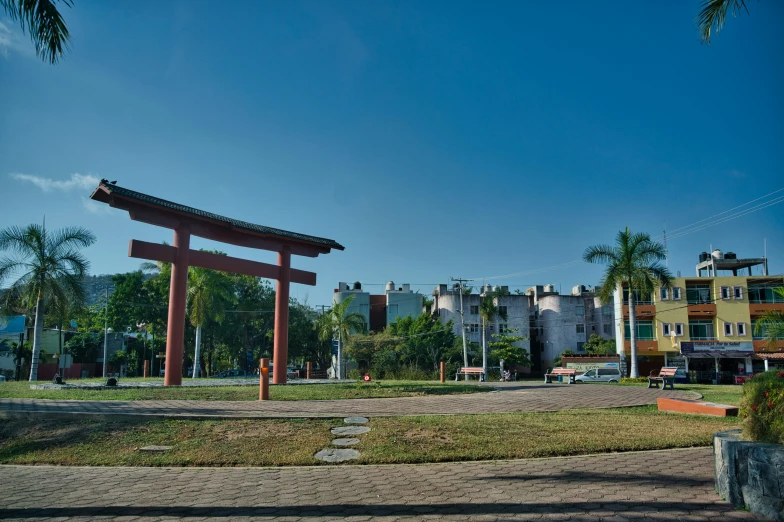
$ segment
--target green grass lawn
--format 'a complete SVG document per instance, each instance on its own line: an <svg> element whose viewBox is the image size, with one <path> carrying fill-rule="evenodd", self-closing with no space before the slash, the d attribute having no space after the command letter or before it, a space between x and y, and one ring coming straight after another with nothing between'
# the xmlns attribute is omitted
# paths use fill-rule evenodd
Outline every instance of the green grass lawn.
<svg viewBox="0 0 784 522"><path fill-rule="evenodd" d="M245 401L258 400L259 385L206 387L202 388L191 387L91 390L68 389L60 390L32 390L28 381L0 383L0 398L23 398L89 400L206 400ZM270 399L275 400L315 400L400 397L491 392L493 388L485 386L451 382L446 383L414 381L376 381L371 383L335 384L300 384L287 386L275 385L270 387ZM123 379L124 382L144 379Z"/></svg>
<svg viewBox="0 0 784 522"><path fill-rule="evenodd" d="M710 445L713 433L739 426L737 419L661 413L653 406L607 410L581 410L550 413L519 413L484 415L373 418L370 422L371 432L359 436L360 464L432 462L540 457ZM332 438L329 428L342 425L341 419L285 419L198 421L156 420L145 422L109 422L93 420L8 419L0 423L0 464L23 464L165 466L262 466L319 465L312 455L327 446ZM174 445L170 452L150 454L137 450L146 445Z"/></svg>

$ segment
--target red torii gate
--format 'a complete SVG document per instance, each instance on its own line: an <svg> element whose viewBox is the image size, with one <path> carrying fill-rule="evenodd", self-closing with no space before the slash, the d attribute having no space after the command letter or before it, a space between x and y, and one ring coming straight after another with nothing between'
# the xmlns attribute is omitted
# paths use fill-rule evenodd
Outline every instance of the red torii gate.
<svg viewBox="0 0 784 522"><path fill-rule="evenodd" d="M164 385L181 385L188 268L193 266L272 279L276 280L274 339L273 383L285 384L287 376L289 282L316 286L316 273L291 268L291 254L312 257L328 253L333 249L344 250L343 246L332 240L262 226L232 219L120 187L102 179L100 183L91 195L91 199L108 204L112 207L128 211L132 220L172 229L174 233L173 246L130 240L129 257L172 263L171 284L169 302L166 359ZM278 265L269 264L193 250L189 247L191 235L239 246L278 252Z"/></svg>

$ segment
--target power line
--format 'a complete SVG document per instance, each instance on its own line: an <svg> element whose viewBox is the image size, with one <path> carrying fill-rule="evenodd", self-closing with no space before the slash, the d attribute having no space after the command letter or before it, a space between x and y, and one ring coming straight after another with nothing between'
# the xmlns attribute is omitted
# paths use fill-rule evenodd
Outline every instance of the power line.
<svg viewBox="0 0 784 522"><path fill-rule="evenodd" d="M765 195L747 202L743 204L701 220L685 226L670 230L671 234L680 230L689 228L693 226L738 209L746 206L751 203L758 201L779 192L784 191L784 187Z"/></svg>

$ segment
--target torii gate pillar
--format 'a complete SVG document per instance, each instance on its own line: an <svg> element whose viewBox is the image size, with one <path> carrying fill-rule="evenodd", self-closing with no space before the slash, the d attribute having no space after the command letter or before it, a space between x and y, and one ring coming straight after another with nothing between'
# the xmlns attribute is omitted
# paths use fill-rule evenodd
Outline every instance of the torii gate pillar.
<svg viewBox="0 0 784 522"><path fill-rule="evenodd" d="M280 269L280 274L276 284L274 330L275 334L274 341L273 384L285 384L287 380L288 342L288 329L290 274L291 254L289 249L284 247L283 251L278 252L278 265Z"/></svg>
<svg viewBox="0 0 784 522"><path fill-rule="evenodd" d="M174 229L173 245L176 250L175 260L172 264L169 302L164 386L182 385L182 370L187 290L187 281L189 264L190 240L190 227L186 224Z"/></svg>

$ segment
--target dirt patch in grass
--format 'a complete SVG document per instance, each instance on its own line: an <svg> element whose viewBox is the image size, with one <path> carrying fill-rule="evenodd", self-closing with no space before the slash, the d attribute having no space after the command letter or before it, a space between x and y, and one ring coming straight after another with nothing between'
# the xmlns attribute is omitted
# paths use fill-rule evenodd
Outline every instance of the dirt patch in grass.
<svg viewBox="0 0 784 522"><path fill-rule="evenodd" d="M577 410L548 413L520 413L481 415L370 418L371 432L359 436L360 464L441 462L448 461L509 459L699 446L710 445L713 433L739 426L737 419L660 413L654 406L609 410ZM312 455L328 446L333 437L329 432L332 427L343 425L342 419L277 419L198 421L162 420L117 423L94 420L46 420L5 418L0 423L0 464L46 464L112 466L263 466L321 465ZM138 448L149 445L173 446L172 450L161 453L139 452Z"/></svg>

